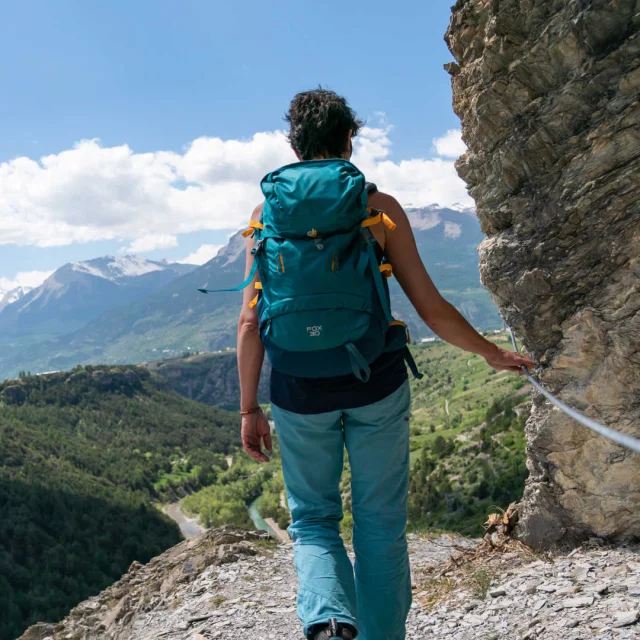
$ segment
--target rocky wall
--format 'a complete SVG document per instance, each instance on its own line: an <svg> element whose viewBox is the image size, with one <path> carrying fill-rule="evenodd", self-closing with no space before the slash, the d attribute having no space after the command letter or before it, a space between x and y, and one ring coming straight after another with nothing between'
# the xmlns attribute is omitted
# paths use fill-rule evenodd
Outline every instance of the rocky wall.
<svg viewBox="0 0 640 640"><path fill-rule="evenodd" d="M544 385L571 406L612 427L640 438L640 0L460 0L454 5L446 39L456 62L445 65L452 77L454 111L460 116L468 152L457 161L457 169L475 200L479 219L487 237L480 247L481 277L504 316L539 364L535 372ZM527 425L529 477L521 510L520 536L526 543L544 548L568 545L591 535L622 540L640 536L640 457L583 428L537 396Z"/></svg>

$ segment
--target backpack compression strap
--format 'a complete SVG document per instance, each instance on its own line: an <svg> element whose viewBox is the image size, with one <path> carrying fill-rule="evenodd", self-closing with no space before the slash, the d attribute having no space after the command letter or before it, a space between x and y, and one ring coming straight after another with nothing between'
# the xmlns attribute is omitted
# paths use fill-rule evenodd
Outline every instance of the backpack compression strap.
<svg viewBox="0 0 640 640"><path fill-rule="evenodd" d="M197 290L203 293L232 292L241 291L247 287L253 280L257 270L257 262L254 257L254 260L250 271L246 279L239 285L235 287L219 289L208 289L200 288Z"/></svg>
<svg viewBox="0 0 640 640"><path fill-rule="evenodd" d="M255 248L251 251L254 257L251 269L245 280L240 284L234 287L218 289L211 289L199 288L198 291L205 293L232 292L241 291L251 284L255 276L258 266L258 261L257 259L263 248L262 240L259 240L256 244Z"/></svg>
<svg viewBox="0 0 640 640"><path fill-rule="evenodd" d="M403 348L403 354L404 360L406 364L410 370L415 379L420 380L425 376L419 370L408 346L408 345Z"/></svg>
<svg viewBox="0 0 640 640"><path fill-rule="evenodd" d="M387 323L390 325L394 320L392 315L388 298L384 285L380 268L375 252L374 247L377 242L371 231L368 227L363 227L361 231L366 243L369 262L374 282L378 295Z"/></svg>

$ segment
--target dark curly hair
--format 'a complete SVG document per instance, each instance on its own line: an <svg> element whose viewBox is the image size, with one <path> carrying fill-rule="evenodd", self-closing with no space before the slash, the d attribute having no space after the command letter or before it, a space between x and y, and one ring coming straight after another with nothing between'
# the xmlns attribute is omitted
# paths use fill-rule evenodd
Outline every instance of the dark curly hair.
<svg viewBox="0 0 640 640"><path fill-rule="evenodd" d="M302 160L308 160L318 156L339 157L346 150L345 146L349 130L354 137L363 125L345 99L332 91L320 87L314 90L298 93L293 99L284 120L290 124L288 139L294 150Z"/></svg>

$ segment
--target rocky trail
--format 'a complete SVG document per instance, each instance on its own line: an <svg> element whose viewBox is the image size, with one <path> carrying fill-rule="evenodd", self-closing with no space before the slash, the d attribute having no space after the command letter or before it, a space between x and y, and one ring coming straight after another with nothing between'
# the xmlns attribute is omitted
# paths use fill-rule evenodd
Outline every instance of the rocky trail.
<svg viewBox="0 0 640 640"><path fill-rule="evenodd" d="M613 549L602 546L582 547L562 556L535 556L520 544L511 541L491 553L488 544L444 535L433 539L410 534L409 539L414 587L414 601L408 621L407 638L445 638L456 640L504 638L576 640L593 637L608 639L637 638L640 633L640 548L624 547ZM80 604L60 624L40 624L30 628L20 640L210 640L217 639L274 640L302 638L295 610L296 584L291 545L276 545L263 534L228 526L206 532L171 549L144 566L135 563L121 580L100 594Z"/></svg>

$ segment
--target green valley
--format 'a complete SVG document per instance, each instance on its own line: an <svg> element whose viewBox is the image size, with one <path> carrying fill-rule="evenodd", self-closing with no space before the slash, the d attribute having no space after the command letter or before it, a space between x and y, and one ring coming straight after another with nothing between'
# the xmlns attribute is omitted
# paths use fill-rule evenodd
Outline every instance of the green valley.
<svg viewBox="0 0 640 640"><path fill-rule="evenodd" d="M505 507L522 496L526 476L524 424L527 416L528 388L525 380L515 374L498 372L489 367L483 359L441 342L434 342L412 347L417 364L425 376L422 380L412 380L411 475L409 510L411 528L415 530L438 529L463 532L470 535L479 535L487 515L494 506ZM270 464L259 466L242 453L229 470L219 476L215 484L187 498L184 503L185 510L200 515L204 524L211 527L229 520L243 527L250 524L246 507L259 495L258 508L262 517L272 517L284 529L289 516L283 505L283 486L281 466L276 439ZM346 459L342 482L345 515L342 532L349 538L352 521L350 510L349 465ZM508 347L508 339L504 333L491 338L501 346ZM177 363L172 360L172 371L176 371ZM211 376L211 359L207 375Z"/></svg>
<svg viewBox="0 0 640 640"><path fill-rule="evenodd" d="M237 409L238 393L235 353L192 355L142 366L85 366L66 373L26 376L0 384L0 507L4 516L0 524L0 640L10 640L32 621L59 619L73 605L118 579L134 559L143 563L180 540L178 528L156 507L187 495L182 504L186 513L199 516L205 527L230 523L252 528L248 506L255 501L262 517L271 517L284 529L289 521L276 438L271 464L258 466L240 447L238 416L203 403ZM412 380L411 473L409 504L410 527L414 530L440 529L476 535L492 506L504 507L521 497L526 476L524 427L528 388L521 377L493 371L483 360L439 341L411 347L424 379ZM351 535L349 464L345 459L342 487L345 515L342 528L345 539ZM263 384L260 401L268 403L268 386ZM491 337L506 348L505 334Z"/></svg>
<svg viewBox="0 0 640 640"><path fill-rule="evenodd" d="M154 506L155 502L166 502L215 481L217 473L226 468L225 457L239 446L238 416L185 399L169 389L163 379L137 367L79 367L70 372L26 377L0 384L0 554L0 639L7 640L17 637L26 626L37 621L61 619L72 606L117 580L133 561L146 562L180 540L179 528Z"/></svg>

